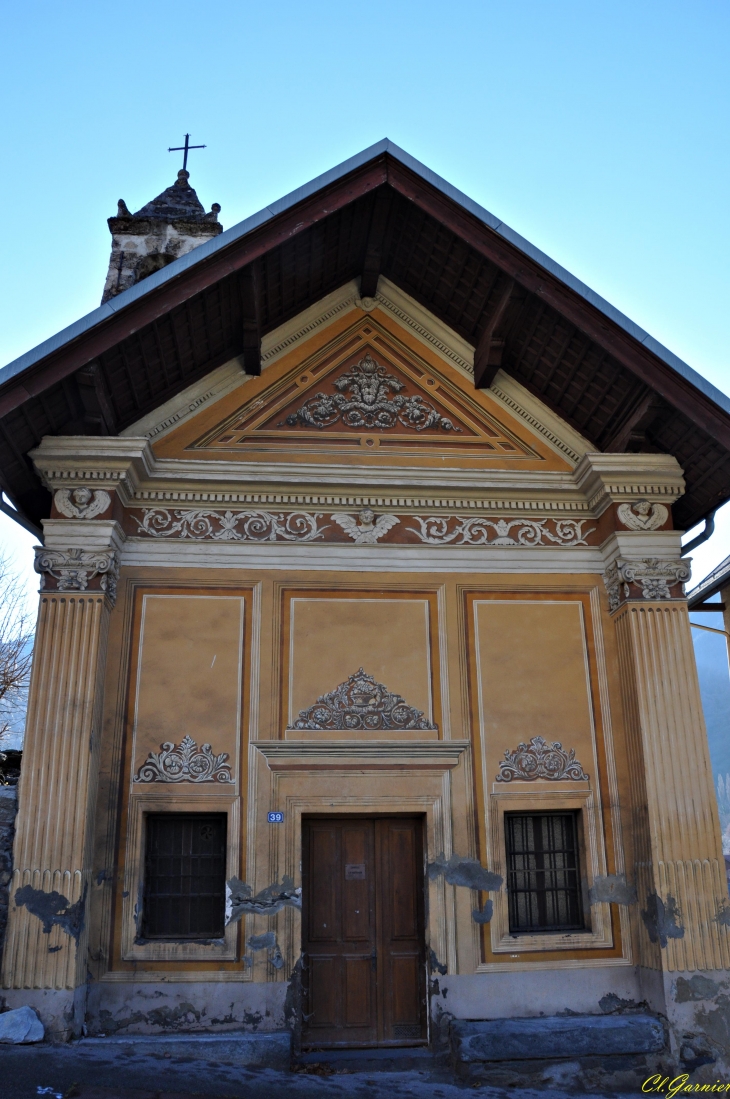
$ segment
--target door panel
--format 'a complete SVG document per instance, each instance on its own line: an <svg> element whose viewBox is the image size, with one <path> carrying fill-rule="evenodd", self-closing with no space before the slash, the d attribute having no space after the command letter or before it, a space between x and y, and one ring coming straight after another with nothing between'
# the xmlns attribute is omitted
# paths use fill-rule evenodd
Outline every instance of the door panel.
<svg viewBox="0 0 730 1099"><path fill-rule="evenodd" d="M318 1026L333 1026L337 1024L339 1003L340 999L339 990L337 986L339 982L338 959L330 957L312 957L311 962L311 980L312 1000L311 1009L315 1015Z"/></svg>
<svg viewBox="0 0 730 1099"><path fill-rule="evenodd" d="M372 989L372 963L370 958L354 957L346 957L345 962L345 1026L350 1027L369 1027L371 1023L372 1013L371 993Z"/></svg>
<svg viewBox="0 0 730 1099"><path fill-rule="evenodd" d="M426 997L423 936L423 889L422 828L417 820L406 818L391 818L378 821L379 859L381 870L379 895L380 901L379 953L382 960L381 1029L383 1042L396 1042L425 1036L425 1007Z"/></svg>
<svg viewBox="0 0 730 1099"><path fill-rule="evenodd" d="M426 993L423 930L423 890L422 823L419 818L381 818L343 817L303 821L303 903L304 1009L303 1044L320 1046L364 1046L423 1043L426 1036Z"/></svg>
<svg viewBox="0 0 730 1099"><path fill-rule="evenodd" d="M312 895L310 903L310 920L309 935L311 939L322 942L330 942L337 939L338 901L337 888L317 889ZM318 867L323 879L336 885L336 876L338 836L335 828L317 828L312 831L311 836L312 851L311 856L313 863Z"/></svg>

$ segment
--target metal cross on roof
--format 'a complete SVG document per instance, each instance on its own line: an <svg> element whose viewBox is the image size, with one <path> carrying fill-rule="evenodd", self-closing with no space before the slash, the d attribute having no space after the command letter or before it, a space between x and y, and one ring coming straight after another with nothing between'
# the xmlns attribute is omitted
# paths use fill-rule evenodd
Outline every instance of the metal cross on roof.
<svg viewBox="0 0 730 1099"><path fill-rule="evenodd" d="M205 148L205 145L201 145L193 146L189 145L189 134L185 134L185 142L184 146L178 147L169 147L168 151L184 151L183 170L186 170L188 154L189 150Z"/></svg>

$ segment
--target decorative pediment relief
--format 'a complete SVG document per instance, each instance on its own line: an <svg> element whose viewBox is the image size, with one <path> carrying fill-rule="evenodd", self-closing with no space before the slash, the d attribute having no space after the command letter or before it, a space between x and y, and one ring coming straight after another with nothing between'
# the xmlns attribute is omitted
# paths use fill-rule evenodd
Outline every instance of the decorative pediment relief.
<svg viewBox="0 0 730 1099"><path fill-rule="evenodd" d="M248 399L187 444L186 451L224 458L290 450L298 455L362 453L362 448L380 456L435 451L459 456L543 462L546 457L539 444L532 446L517 427L504 423L487 407L489 402L455 371L428 363L381 325L369 315L287 370L280 363L270 369L267 376L241 388Z"/></svg>
<svg viewBox="0 0 730 1099"><path fill-rule="evenodd" d="M411 706L399 695L391 692L361 668L331 692L319 697L313 705L301 711L289 730L320 730L377 732L383 730L411 730L434 731L437 727L426 719L423 712Z"/></svg>

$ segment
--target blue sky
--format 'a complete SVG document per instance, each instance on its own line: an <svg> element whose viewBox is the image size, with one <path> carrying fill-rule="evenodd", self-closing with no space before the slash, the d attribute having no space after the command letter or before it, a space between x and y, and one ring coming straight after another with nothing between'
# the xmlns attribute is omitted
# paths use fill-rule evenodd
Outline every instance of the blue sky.
<svg viewBox="0 0 730 1099"><path fill-rule="evenodd" d="M105 222L121 196L135 210L174 180L180 154L167 154L187 130L208 148L190 156L191 180L207 208L217 200L225 228L385 135L492 211L578 276L726 392L730 392L729 342L730 158L727 129L730 100L730 4L725 0L579 0L542 0L337 3L327 0L271 3L221 0L212 8L182 0L124 3L33 0L4 7L0 51L2 260L0 264L0 366L98 305L111 242ZM730 517L722 514L713 540L694 556L698 577L730 551ZM0 523L0 538L26 562L32 540Z"/></svg>

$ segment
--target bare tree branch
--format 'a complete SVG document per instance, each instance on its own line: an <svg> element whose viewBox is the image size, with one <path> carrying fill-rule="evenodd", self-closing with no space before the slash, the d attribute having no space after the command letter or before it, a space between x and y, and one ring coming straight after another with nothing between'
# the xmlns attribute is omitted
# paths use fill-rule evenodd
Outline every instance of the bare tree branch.
<svg viewBox="0 0 730 1099"><path fill-rule="evenodd" d="M32 662L33 642L33 618L28 607L24 587L8 556L0 554L0 746L6 738L13 720L24 707ZM4 781L1 764L5 756L0 751L0 784Z"/></svg>

